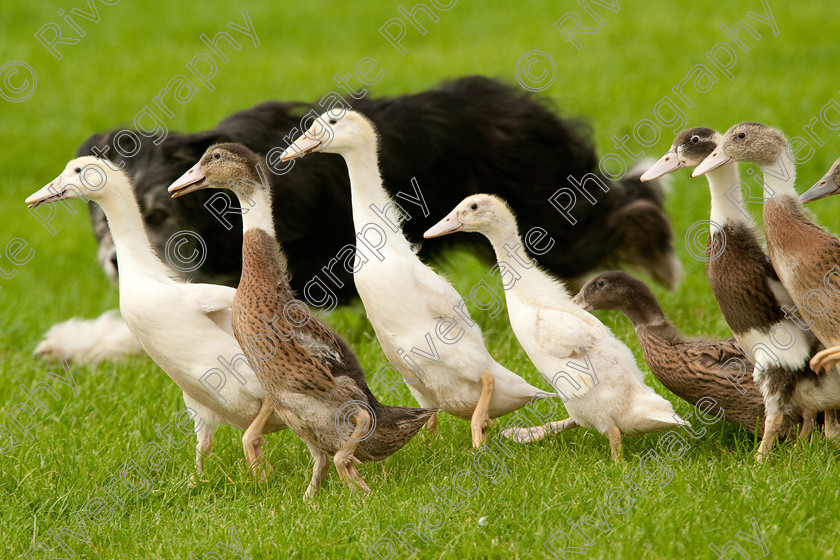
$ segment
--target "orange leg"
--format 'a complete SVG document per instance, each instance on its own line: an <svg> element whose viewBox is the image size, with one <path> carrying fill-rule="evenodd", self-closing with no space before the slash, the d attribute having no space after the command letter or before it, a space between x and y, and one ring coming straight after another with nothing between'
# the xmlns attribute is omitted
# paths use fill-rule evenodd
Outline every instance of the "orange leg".
<svg viewBox="0 0 840 560"><path fill-rule="evenodd" d="M482 391L471 419L472 443L475 448L479 448L485 443L487 427L490 421L488 413L489 405L495 386L495 379L489 370L484 372L481 377Z"/></svg>

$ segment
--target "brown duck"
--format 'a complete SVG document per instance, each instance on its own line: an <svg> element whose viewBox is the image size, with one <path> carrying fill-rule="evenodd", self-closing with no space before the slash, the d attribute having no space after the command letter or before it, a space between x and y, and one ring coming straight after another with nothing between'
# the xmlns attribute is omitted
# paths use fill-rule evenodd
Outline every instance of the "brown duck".
<svg viewBox="0 0 840 560"><path fill-rule="evenodd" d="M270 188L261 158L243 146L229 143L211 146L196 165L170 186L171 195L179 196L204 188L232 189L239 198L242 209L244 233L242 277L232 304L232 323L235 336L251 362L271 404L288 425L307 445L315 461L312 479L304 497L309 498L318 491L328 469L328 456L332 456L340 477L352 490L354 481L366 494L370 490L354 466L362 462L382 460L398 450L419 431L436 409L385 406L379 402L368 387L358 359L343 340L310 313L307 306L295 298L290 289L287 261L275 237Z"/></svg>
<svg viewBox="0 0 840 560"><path fill-rule="evenodd" d="M840 193L840 159L837 159L826 174L806 192L799 196L800 203L805 203L813 201ZM840 359L840 346L832 346L819 352L811 359L810 364L815 371L822 369L829 370L833 369Z"/></svg>
<svg viewBox="0 0 840 560"><path fill-rule="evenodd" d="M734 337L721 341L685 338L667 319L651 289L643 282L621 271L611 271L597 275L585 284L573 301L587 310L605 309L621 311L632 322L646 361L652 373L665 387L693 406L705 398L712 398L715 404L709 410L709 414L722 415L726 420L744 427L751 433L763 434L764 412L763 397L750 376L739 380L740 389L723 375L724 365L730 360L742 360L738 344ZM795 434L801 415L799 411L791 406L782 429L783 434Z"/></svg>
<svg viewBox="0 0 840 560"><path fill-rule="evenodd" d="M793 303L781 283L761 243L759 233L745 205L746 201L736 162L729 162L711 171L707 176L711 199L709 226L710 233L705 257L707 277L722 314L751 365L752 377L764 397L765 425L756 457L760 461L766 459L782 426L786 412L792 402L804 410L803 437L813 427L817 409L811 408L809 399L798 400L797 387L807 391L820 381L808 365L809 356L819 347L819 342L810 332L800 332L796 326L797 316L788 316L783 309ZM711 129L698 127L685 130L677 135L670 150L642 176L642 180L652 179L679 168L696 168L692 176L700 175L703 160L718 149L723 136Z"/></svg>
<svg viewBox="0 0 840 560"><path fill-rule="evenodd" d="M769 282L753 289L770 287L778 300L773 313L784 317L773 326L768 342L784 349L778 353L782 367L767 367L756 373L766 379L768 385L763 388L767 418L764 439L770 441L764 451L770 451L772 431L782 419L771 412L773 404L791 402L810 411L826 411L826 434L837 434L836 408L840 405L840 371L834 368L819 377L808 369L797 368L800 362L807 361L817 348L811 341L814 337L827 348L840 344L840 308L829 300L840 293L835 280L831 282L831 272L840 262L840 240L814 224L802 211L795 188L795 164L791 159L787 141L780 131L759 123L741 123L730 128L713 151L695 169L693 176L709 173L744 161L761 165L764 176L764 202L763 213L769 260L784 290L778 290ZM823 290L836 293L826 295ZM820 297L812 290L819 290Z"/></svg>

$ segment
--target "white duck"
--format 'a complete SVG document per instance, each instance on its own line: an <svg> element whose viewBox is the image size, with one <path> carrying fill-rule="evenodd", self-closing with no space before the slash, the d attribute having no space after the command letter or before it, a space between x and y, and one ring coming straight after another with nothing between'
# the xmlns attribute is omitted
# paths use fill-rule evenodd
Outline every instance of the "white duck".
<svg viewBox="0 0 840 560"><path fill-rule="evenodd" d="M504 286L511 326L519 342L541 374L564 396L564 403L573 423L598 431L609 439L612 459L619 460L621 449L621 436L662 430L689 424L675 414L671 404L643 382L644 378L629 348L620 341L596 318L574 303L563 284L539 268L524 252L513 213L504 201L494 195L478 194L466 198L448 215L425 233L425 238L435 237L458 231L470 231L484 234L490 241L497 256L500 279Z"/></svg>
<svg viewBox="0 0 840 560"><path fill-rule="evenodd" d="M226 424L245 430L242 441L247 463L256 473L261 467L263 479L267 471L257 462L262 454L263 434L286 428L277 414L273 412L255 375L232 333L230 308L236 290L230 287L206 284L191 284L172 280L169 269L154 253L145 231L140 210L128 177L104 160L86 156L71 161L57 178L25 200L30 207L61 200L79 198L96 202L106 214L120 264L119 288L121 313L126 323L144 349L183 391L184 403L195 412L194 422L197 439L196 465L199 475L203 468L203 457L211 453L213 435L218 426ZM215 367L225 374L226 384L218 391L223 404L201 384L200 379ZM230 368L225 372L219 358L228 362ZM216 372L214 381L222 377Z"/></svg>
<svg viewBox="0 0 840 560"><path fill-rule="evenodd" d="M383 224L378 228L386 234L378 257L367 258L369 248L356 243L357 257L353 272L356 286L374 330L387 358L399 370L416 400L424 408L438 407L449 414L471 421L472 441L477 448L484 443L489 420L525 406L537 397L547 394L496 362L487 351L479 327L470 317L459 294L447 281L421 262L399 228L390 229L373 209L394 206L383 185L377 158L378 136L372 123L359 113L350 111L340 117L326 113L314 122L311 128L281 155L286 160L316 151L341 154L344 158L349 170L354 224L358 232L370 224ZM435 417L428 423L434 431Z"/></svg>

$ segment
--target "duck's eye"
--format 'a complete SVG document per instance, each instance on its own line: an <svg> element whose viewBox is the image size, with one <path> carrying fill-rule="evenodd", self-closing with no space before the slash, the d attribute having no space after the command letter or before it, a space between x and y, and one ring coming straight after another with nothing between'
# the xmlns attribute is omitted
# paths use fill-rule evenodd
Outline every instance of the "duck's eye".
<svg viewBox="0 0 840 560"><path fill-rule="evenodd" d="M214 159L220 159L221 155L217 152L213 154Z"/></svg>
<svg viewBox="0 0 840 560"><path fill-rule="evenodd" d="M83 168L77 167L73 170L78 174L81 173L82 169Z"/></svg>
<svg viewBox="0 0 840 560"><path fill-rule="evenodd" d="M606 283L605 280L601 279L597 281L596 285L599 287L604 287Z"/></svg>
<svg viewBox="0 0 840 560"><path fill-rule="evenodd" d="M740 140L741 139L745 138L746 134L742 132L737 135L737 136Z"/></svg>
<svg viewBox="0 0 840 560"><path fill-rule="evenodd" d="M473 210L477 210L478 206L476 203L474 203L469 207Z"/></svg>
<svg viewBox="0 0 840 560"><path fill-rule="evenodd" d="M333 119L335 118L329 120L329 124L333 125L337 124L337 119Z"/></svg>
<svg viewBox="0 0 840 560"><path fill-rule="evenodd" d="M694 144L698 143L700 140L699 136L695 135L691 137L690 141Z"/></svg>

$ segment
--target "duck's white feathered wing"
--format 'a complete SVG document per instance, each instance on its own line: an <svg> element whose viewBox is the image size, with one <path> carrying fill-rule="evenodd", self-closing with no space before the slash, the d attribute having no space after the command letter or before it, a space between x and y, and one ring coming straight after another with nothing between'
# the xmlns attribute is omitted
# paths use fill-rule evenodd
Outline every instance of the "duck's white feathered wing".
<svg viewBox="0 0 840 560"><path fill-rule="evenodd" d="M525 379L496 362L486 349L481 331L477 324L470 326L461 321L465 331L464 336L456 345L476 354L476 358L486 359L489 365L487 369L493 374L495 381L495 398L505 402L512 400L510 405L498 403L502 407L512 406L514 401L518 407L534 397L558 397L556 393L549 393L528 383ZM454 315L454 308L463 298L448 281L425 265L413 268L414 287L425 301L429 314L437 319ZM465 308L462 313L469 315Z"/></svg>
<svg viewBox="0 0 840 560"><path fill-rule="evenodd" d="M178 289L183 297L194 304L220 328L233 337L231 322L231 306L237 289L227 286L199 283L201 284L178 284Z"/></svg>
<svg viewBox="0 0 840 560"><path fill-rule="evenodd" d="M567 311L543 308L536 311L534 324L533 343L526 350L544 378L559 392L569 397L582 397L598 384L598 373L596 366L599 362L596 346L600 338L604 336L604 327L582 319Z"/></svg>

